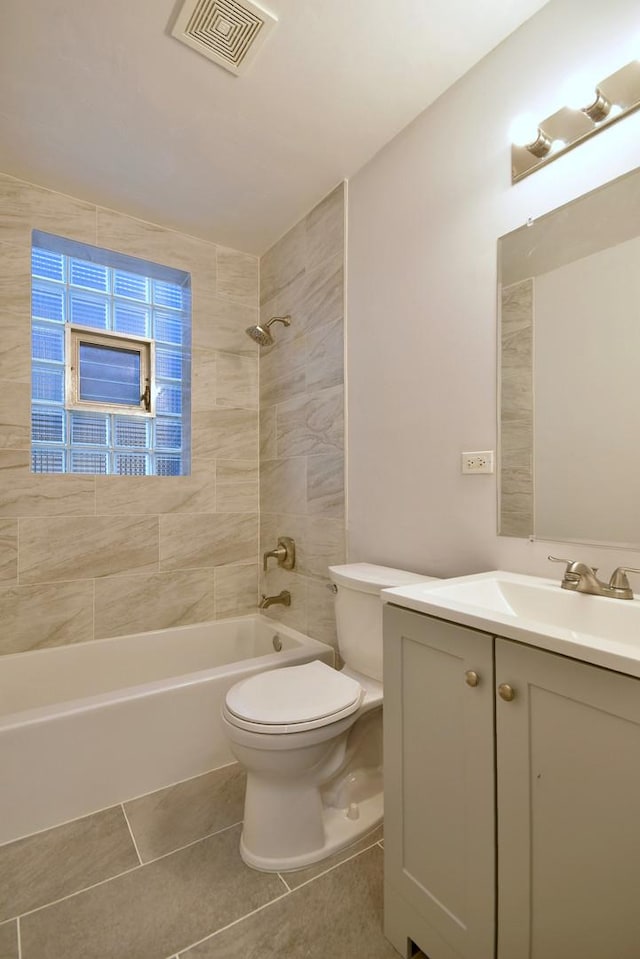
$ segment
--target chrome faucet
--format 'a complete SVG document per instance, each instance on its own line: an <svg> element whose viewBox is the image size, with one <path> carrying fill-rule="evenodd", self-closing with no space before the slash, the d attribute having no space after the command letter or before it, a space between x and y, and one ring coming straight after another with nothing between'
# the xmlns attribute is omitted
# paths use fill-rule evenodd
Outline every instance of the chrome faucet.
<svg viewBox="0 0 640 959"><path fill-rule="evenodd" d="M574 561L548 556L549 561L565 563L566 567L561 584L561 588L593 595L626 600L633 600L634 596L626 574L629 572L640 573L640 570L626 567L619 567L614 570L608 584L599 580L597 576L598 569L579 561Z"/></svg>
<svg viewBox="0 0 640 959"><path fill-rule="evenodd" d="M263 594L258 609L266 609L273 605L279 604L289 607L291 604L291 593L287 590L282 590L277 596L267 596Z"/></svg>

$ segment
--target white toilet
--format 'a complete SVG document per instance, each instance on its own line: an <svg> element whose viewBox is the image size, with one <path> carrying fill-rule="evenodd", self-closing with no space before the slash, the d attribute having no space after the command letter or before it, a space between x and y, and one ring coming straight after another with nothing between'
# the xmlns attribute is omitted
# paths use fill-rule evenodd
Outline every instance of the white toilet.
<svg viewBox="0 0 640 959"><path fill-rule="evenodd" d="M226 694L222 720L234 754L248 771L241 853L246 864L266 872L299 869L324 858L367 833L380 823L383 815L382 766L382 606L379 590L431 579L414 573L368 564L352 564L328 568L336 589L335 604L339 650L346 666L339 672L319 661L268 671L235 684Z"/></svg>

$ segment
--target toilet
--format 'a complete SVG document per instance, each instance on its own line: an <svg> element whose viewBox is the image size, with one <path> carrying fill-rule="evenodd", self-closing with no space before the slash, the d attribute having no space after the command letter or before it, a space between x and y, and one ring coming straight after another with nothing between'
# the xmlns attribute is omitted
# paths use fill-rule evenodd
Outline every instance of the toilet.
<svg viewBox="0 0 640 959"><path fill-rule="evenodd" d="M268 872L299 869L321 860L373 830L383 819L382 745L382 611L380 590L433 579L396 569L368 564L350 564L328 567L334 587L338 645L345 666L339 671L319 661L267 671L239 682L227 692L221 718L233 752L248 774L240 851L244 861L251 867Z"/></svg>

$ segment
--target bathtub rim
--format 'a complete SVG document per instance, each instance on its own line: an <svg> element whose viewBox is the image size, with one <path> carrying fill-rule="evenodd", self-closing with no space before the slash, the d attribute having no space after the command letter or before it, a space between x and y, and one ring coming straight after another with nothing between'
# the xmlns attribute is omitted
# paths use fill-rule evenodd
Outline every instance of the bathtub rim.
<svg viewBox="0 0 640 959"><path fill-rule="evenodd" d="M149 697L160 694L170 688L180 688L198 684L234 673L240 676L246 670L254 670L259 663L264 664L265 669L275 668L279 665L294 665L298 660L308 658L309 649L316 649L318 657L330 651L335 665L335 648L256 611L242 615L149 631L85 641L77 644L68 644L71 648L88 647L98 643L106 645L120 643L130 638L170 632L181 633L195 627L223 625L250 620L256 620L269 629L280 632L296 641L297 646L292 649L277 651L185 673L177 674L162 679L120 687L109 691L15 711L0 717L0 733L37 724L57 718L74 715L132 699ZM56 646L8 654L0 658L0 669L3 660L29 656L37 653L52 654L65 646Z"/></svg>

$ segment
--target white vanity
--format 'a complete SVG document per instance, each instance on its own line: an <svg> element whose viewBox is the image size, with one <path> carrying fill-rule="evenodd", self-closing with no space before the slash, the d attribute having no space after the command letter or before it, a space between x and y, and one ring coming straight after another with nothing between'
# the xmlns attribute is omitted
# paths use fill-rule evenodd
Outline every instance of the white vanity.
<svg viewBox="0 0 640 959"><path fill-rule="evenodd" d="M501 572L385 590L385 933L403 957L412 955L412 941L431 959L639 959L640 953L640 602L579 594L560 589L558 581Z"/></svg>

